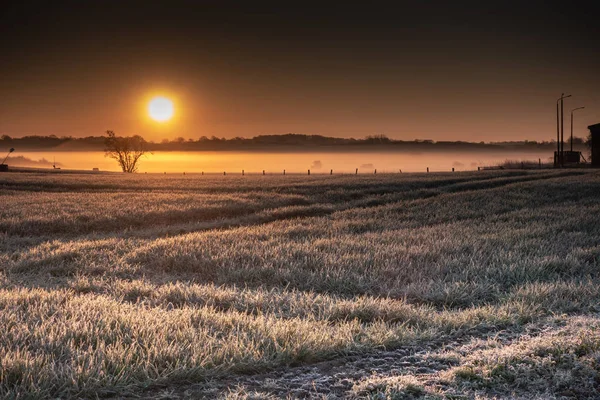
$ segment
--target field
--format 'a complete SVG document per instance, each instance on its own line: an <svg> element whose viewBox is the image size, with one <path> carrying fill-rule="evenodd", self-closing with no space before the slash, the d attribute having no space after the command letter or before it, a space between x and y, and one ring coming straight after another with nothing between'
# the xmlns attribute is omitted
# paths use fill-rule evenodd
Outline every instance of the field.
<svg viewBox="0 0 600 400"><path fill-rule="evenodd" d="M475 398L599 398L600 386L600 173L580 170L326 176L99 175L4 173L0 180L0 398L18 399L35 398L296 398L450 399Z"/></svg>

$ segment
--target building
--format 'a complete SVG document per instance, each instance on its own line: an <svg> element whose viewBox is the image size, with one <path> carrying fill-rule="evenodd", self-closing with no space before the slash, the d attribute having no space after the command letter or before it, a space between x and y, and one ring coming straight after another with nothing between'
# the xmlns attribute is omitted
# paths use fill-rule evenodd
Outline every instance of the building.
<svg viewBox="0 0 600 400"><path fill-rule="evenodd" d="M591 136L591 162L592 166L600 167L600 123L588 126Z"/></svg>
<svg viewBox="0 0 600 400"><path fill-rule="evenodd" d="M554 154L554 165L557 166L561 165L565 165L580 164L582 155L580 151L566 151L562 152L562 161L559 153L555 151Z"/></svg>

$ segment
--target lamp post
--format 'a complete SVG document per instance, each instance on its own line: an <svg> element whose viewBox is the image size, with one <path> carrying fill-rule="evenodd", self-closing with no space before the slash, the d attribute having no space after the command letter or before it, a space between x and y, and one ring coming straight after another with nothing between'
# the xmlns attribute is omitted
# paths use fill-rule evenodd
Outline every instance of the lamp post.
<svg viewBox="0 0 600 400"><path fill-rule="evenodd" d="M557 101L557 160L556 164L560 164L563 165L564 137L564 125L563 104L565 98L571 97L571 95L566 95L562 93L560 98ZM559 101L560 103L560 118L559 115Z"/></svg>
<svg viewBox="0 0 600 400"><path fill-rule="evenodd" d="M573 115L574 111L580 110L586 108L584 107L579 107L572 110L571 111L571 146L570 151L573 152Z"/></svg>
<svg viewBox="0 0 600 400"><path fill-rule="evenodd" d="M16 151L15 150L14 148L10 148L10 149L8 153L2 163L3 166L4 163L12 152Z"/></svg>

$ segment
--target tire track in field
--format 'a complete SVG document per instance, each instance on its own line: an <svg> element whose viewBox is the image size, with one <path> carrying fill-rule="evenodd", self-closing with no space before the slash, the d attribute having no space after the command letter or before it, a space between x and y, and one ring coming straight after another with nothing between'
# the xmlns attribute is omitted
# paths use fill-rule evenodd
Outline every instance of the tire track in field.
<svg viewBox="0 0 600 400"><path fill-rule="evenodd" d="M263 207L255 207L235 210L218 208L186 211L177 213L172 211L160 213L156 212L148 214L141 221L117 220L110 218L95 220L91 226L77 229L77 222L69 223L53 221L35 223L36 230L53 236L39 236L40 241L59 239L72 239L83 236L96 238L115 237L144 237L174 235L214 229L226 229L243 226L252 226L282 220L323 216L354 208L371 208L399 202L423 200L444 194L495 188L515 183L547 179L571 175L567 174L544 173L543 175L527 175L494 177L490 179L462 180L453 179L442 181L443 185L432 185L440 182L425 182L421 187L410 188L405 184L385 186L377 185L360 185L358 190L353 185L351 194L345 194L346 199L335 200L327 198L327 194L319 195L300 201L279 205L273 208ZM27 232L20 233L10 233L10 227L5 227L3 234L14 237L23 236L32 236L30 231L33 227L28 225ZM307 194L290 191L294 194ZM163 223L169 220L173 223Z"/></svg>
<svg viewBox="0 0 600 400"><path fill-rule="evenodd" d="M115 229L116 225L112 219L98 221L91 232L85 232L81 231L70 234L64 229L53 228L53 223L47 224L51 234L58 234L60 239L71 239L83 236L100 239L108 237L115 237L124 238L137 237L146 238L159 236L183 234L192 232L216 229L226 229L258 225L283 220L324 216L354 208L372 208L404 201L415 201L428 199L449 193L455 193L493 189L519 183L545 180L580 175L584 173L571 171L567 173L535 175L520 175L516 177L508 177L504 176L465 182L461 181L451 180L449 184L438 186L426 186L413 190L407 189L399 191L395 189L402 186L395 185L391 188L381 188L377 187L366 191L366 196L361 196L341 204L335 202L319 203L318 200L327 200L318 198L313 202L307 200L309 204L287 204L273 208L266 208L258 207L246 212L241 210L231 217L210 218L206 220L188 222L191 216L187 213L176 214L175 223L164 225L155 225L156 221L165 220L158 214L145 219L146 226L126 226L121 229ZM58 238L54 235L43 240L53 240ZM108 229L101 229L101 225L107 225ZM391 199L383 196L392 195ZM220 216L218 212L214 214Z"/></svg>
<svg viewBox="0 0 600 400"><path fill-rule="evenodd" d="M540 321L530 323L526 325L493 326L481 326L459 331L427 340L419 340L389 349L376 349L340 355L326 360L295 366L288 365L278 369L273 368L246 374L236 373L225 373L206 382L156 385L147 389L143 394L145 398L158 400L167 396L172 399L193 398L224 398L232 392L238 391L255 394L254 398L273 399L277 398L340 399L351 398L355 399L370 398L367 393L356 392L356 387L366 380L375 376L382 379L403 376L414 376L426 381L430 380L435 385L439 380L437 374L459 366L459 361L446 356L446 352L489 340L493 345L507 347L517 342L521 338L533 339L559 327L546 317ZM443 387L452 395L463 398L464 393L457 392L450 387ZM125 395L124 399L132 398Z"/></svg>
<svg viewBox="0 0 600 400"><path fill-rule="evenodd" d="M584 175L586 172L572 171L557 173L553 172L533 175L504 176L465 182L458 182L454 180L449 184L434 187L400 191L384 191L378 190L377 194L371 193L371 197L362 197L348 202L338 203L312 204L297 206L290 205L274 208L261 208L245 215L239 214L232 218L223 218L203 221L156 226L140 227L135 229L117 230L111 230L104 232L77 233L72 235L64 234L60 236L41 236L34 239L30 237L23 237L22 241L13 237L11 245L7 240L0 241L0 251L10 251L8 247L17 248L21 251L25 248L29 249L45 242L59 240L65 242L75 242L82 238L89 240L99 240L115 238L122 239L137 239L148 240L196 232L231 229L235 228L256 226L286 220L321 217L356 208L375 208L405 201L411 202L428 200L446 194L455 194L463 192L476 192L482 190L496 189L522 183L555 179ZM384 198L384 195L400 194L401 197Z"/></svg>

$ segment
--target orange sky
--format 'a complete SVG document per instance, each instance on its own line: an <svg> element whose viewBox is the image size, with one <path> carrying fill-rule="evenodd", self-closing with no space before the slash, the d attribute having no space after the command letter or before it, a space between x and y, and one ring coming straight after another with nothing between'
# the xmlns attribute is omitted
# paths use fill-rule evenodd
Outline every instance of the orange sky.
<svg viewBox="0 0 600 400"><path fill-rule="evenodd" d="M565 103L565 132L569 132L568 110L577 106L587 106L576 114L575 136L586 136L585 126L600 121L600 88L597 29L583 9L571 16L549 6L492 6L467 4L453 9L443 3L394 9L349 7L291 8L284 6L231 7L184 2L154 4L132 1L121 7L93 1L71 2L46 10L13 4L2 17L3 56L0 85L0 134L98 136L109 128L122 135L139 134L152 141L164 138L212 136L227 137L285 133L297 133L360 137L380 133L396 139L416 139L487 141L508 140L550 140L556 138L555 101L563 91L574 95ZM145 110L147 99L156 94L174 99L177 117L165 125L150 120Z"/></svg>

